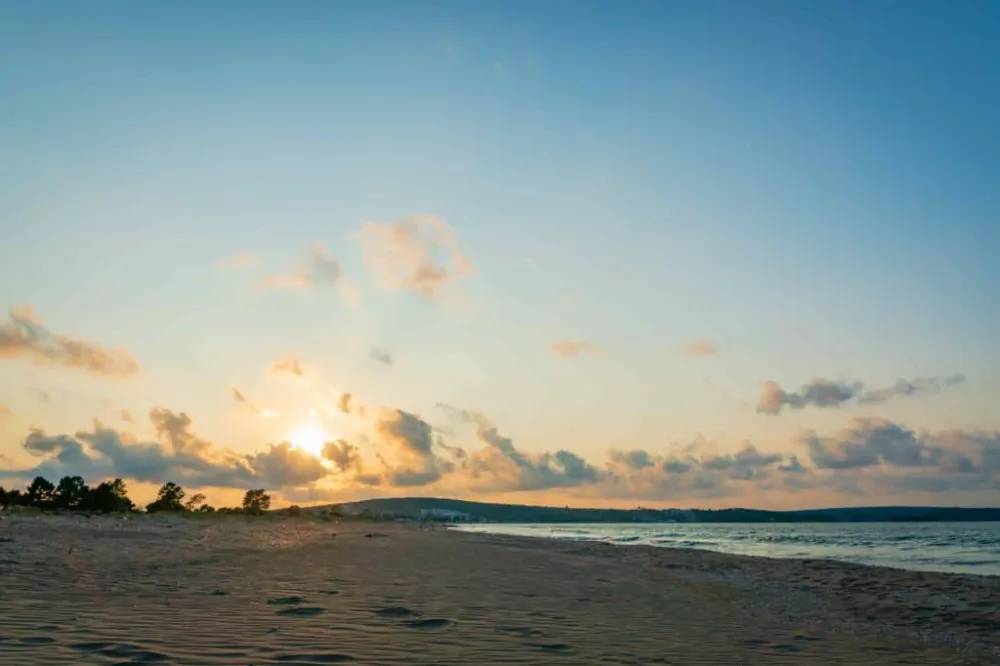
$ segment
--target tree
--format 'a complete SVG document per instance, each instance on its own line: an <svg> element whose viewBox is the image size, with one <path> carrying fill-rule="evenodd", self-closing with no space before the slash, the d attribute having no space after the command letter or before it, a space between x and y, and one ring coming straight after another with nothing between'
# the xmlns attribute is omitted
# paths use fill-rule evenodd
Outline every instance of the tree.
<svg viewBox="0 0 1000 666"><path fill-rule="evenodd" d="M157 499L146 507L147 512L152 513L164 511L172 511L177 512L184 511L184 506L182 502L186 494L182 487L172 482L166 482L158 491Z"/></svg>
<svg viewBox="0 0 1000 666"><path fill-rule="evenodd" d="M5 496L2 500L3 505L6 507L22 506L26 505L26 498L23 492L17 489L13 489L6 492Z"/></svg>
<svg viewBox="0 0 1000 666"><path fill-rule="evenodd" d="M91 491L88 504L90 508L106 513L130 511L134 509L134 503L128 498L125 484L122 479L118 478L110 482L104 481Z"/></svg>
<svg viewBox="0 0 1000 666"><path fill-rule="evenodd" d="M79 476L66 476L61 479L58 484L55 491L55 507L63 509L77 509L84 508L89 499L90 490L87 486L83 478Z"/></svg>
<svg viewBox="0 0 1000 666"><path fill-rule="evenodd" d="M243 499L242 506L244 512L251 515L259 515L268 510L270 507L271 498L265 489L252 489L246 491Z"/></svg>
<svg viewBox="0 0 1000 666"><path fill-rule="evenodd" d="M52 506L56 497L55 486L49 481L43 477L37 476L28 487L26 492L29 504L41 508L48 508Z"/></svg>
<svg viewBox="0 0 1000 666"><path fill-rule="evenodd" d="M195 493L188 501L184 503L184 508L188 511L195 511L205 504L206 498L204 494L200 493Z"/></svg>

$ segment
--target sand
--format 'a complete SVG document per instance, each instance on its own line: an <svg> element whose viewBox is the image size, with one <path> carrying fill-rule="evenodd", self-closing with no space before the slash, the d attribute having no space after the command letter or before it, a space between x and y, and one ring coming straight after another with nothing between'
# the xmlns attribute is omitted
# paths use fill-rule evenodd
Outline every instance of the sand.
<svg viewBox="0 0 1000 666"><path fill-rule="evenodd" d="M329 524L308 519L40 517L6 516L0 523L0 664L334 664L812 664L1000 664L1000 578L918 573L832 563L751 558L694 551L572 543L460 533L391 524Z"/></svg>

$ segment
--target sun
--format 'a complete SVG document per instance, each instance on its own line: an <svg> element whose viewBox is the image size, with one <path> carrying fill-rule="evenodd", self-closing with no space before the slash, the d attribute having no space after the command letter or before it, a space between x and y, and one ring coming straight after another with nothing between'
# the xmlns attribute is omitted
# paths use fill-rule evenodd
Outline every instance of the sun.
<svg viewBox="0 0 1000 666"><path fill-rule="evenodd" d="M325 442L331 441L336 438L330 436L321 426L314 424L305 424L294 431L289 435L289 440L293 446L317 457L321 457Z"/></svg>

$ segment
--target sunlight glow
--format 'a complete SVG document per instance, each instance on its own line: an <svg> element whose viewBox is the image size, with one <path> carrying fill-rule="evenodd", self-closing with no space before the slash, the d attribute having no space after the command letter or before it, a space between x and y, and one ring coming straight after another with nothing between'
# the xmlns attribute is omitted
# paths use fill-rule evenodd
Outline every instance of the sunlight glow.
<svg viewBox="0 0 1000 666"><path fill-rule="evenodd" d="M305 424L294 431L289 435L289 440L293 446L317 457L322 457L322 452L325 442L334 440L335 438L327 433L323 428L315 424Z"/></svg>

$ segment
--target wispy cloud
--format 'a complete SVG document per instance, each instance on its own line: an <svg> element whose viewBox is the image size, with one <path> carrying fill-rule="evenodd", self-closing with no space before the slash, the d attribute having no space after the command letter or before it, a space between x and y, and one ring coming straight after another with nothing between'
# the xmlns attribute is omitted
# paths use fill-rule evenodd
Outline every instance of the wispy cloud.
<svg viewBox="0 0 1000 666"><path fill-rule="evenodd" d="M369 222L363 224L357 236L361 243L367 264L384 287L407 291L429 300L444 298L457 280L472 275L473 265L461 250L457 236L445 220L430 215L414 215L398 221L386 223Z"/></svg>
<svg viewBox="0 0 1000 666"><path fill-rule="evenodd" d="M689 342L682 346L682 350L683 354L690 357L703 357L716 355L718 351L716 344L710 340L700 340Z"/></svg>
<svg viewBox="0 0 1000 666"><path fill-rule="evenodd" d="M388 366L393 366L394 360L389 351L381 347L375 346L370 351L370 355L373 360Z"/></svg>
<svg viewBox="0 0 1000 666"><path fill-rule="evenodd" d="M772 415L778 415L783 408L800 409L810 406L821 408L838 407L847 404L881 404L895 397L916 395L940 391L945 388L958 386L965 382L966 376L959 374L955 374L944 378L922 377L911 380L900 380L892 387L869 390L865 390L863 383L859 381L849 382L815 378L795 392L786 392L774 381L763 381L761 394L758 401L757 412Z"/></svg>
<svg viewBox="0 0 1000 666"><path fill-rule="evenodd" d="M5 420L11 418L13 414L12 410L8 407L4 405L0 404L0 421Z"/></svg>
<svg viewBox="0 0 1000 666"><path fill-rule="evenodd" d="M118 413L120 420L131 423L135 420L131 411L127 409L121 409Z"/></svg>
<svg viewBox="0 0 1000 666"><path fill-rule="evenodd" d="M340 264L323 244L315 243L308 250L307 257L293 272L262 277L257 283L257 289L273 289L295 291L305 291L321 288L336 288L343 299L352 305L356 305L360 296L357 286L347 276L342 274Z"/></svg>
<svg viewBox="0 0 1000 666"><path fill-rule="evenodd" d="M109 377L127 378L139 373L139 364L129 352L120 348L111 349L65 335L59 335L50 331L35 314L29 305L10 310L9 319L0 326L0 358L29 358L39 365L50 364L71 368Z"/></svg>
<svg viewBox="0 0 1000 666"><path fill-rule="evenodd" d="M290 356L279 359L271 363L268 368L268 375L273 378L283 380L299 386L307 386L311 385L313 380L312 373L301 360L298 356Z"/></svg>
<svg viewBox="0 0 1000 666"><path fill-rule="evenodd" d="M570 340L556 341L550 345L550 349L551 353L560 358L566 359L579 357L585 355L596 355L600 351L591 341L585 340Z"/></svg>
<svg viewBox="0 0 1000 666"><path fill-rule="evenodd" d="M253 415L263 419L274 419L279 417L280 415L276 410L260 407L254 402L247 398L243 392L237 387L234 386L229 389L236 402L246 407Z"/></svg>
<svg viewBox="0 0 1000 666"><path fill-rule="evenodd" d="M258 263L258 257L252 254L240 251L220 262L220 266L224 268L237 269L242 269L252 267Z"/></svg>

